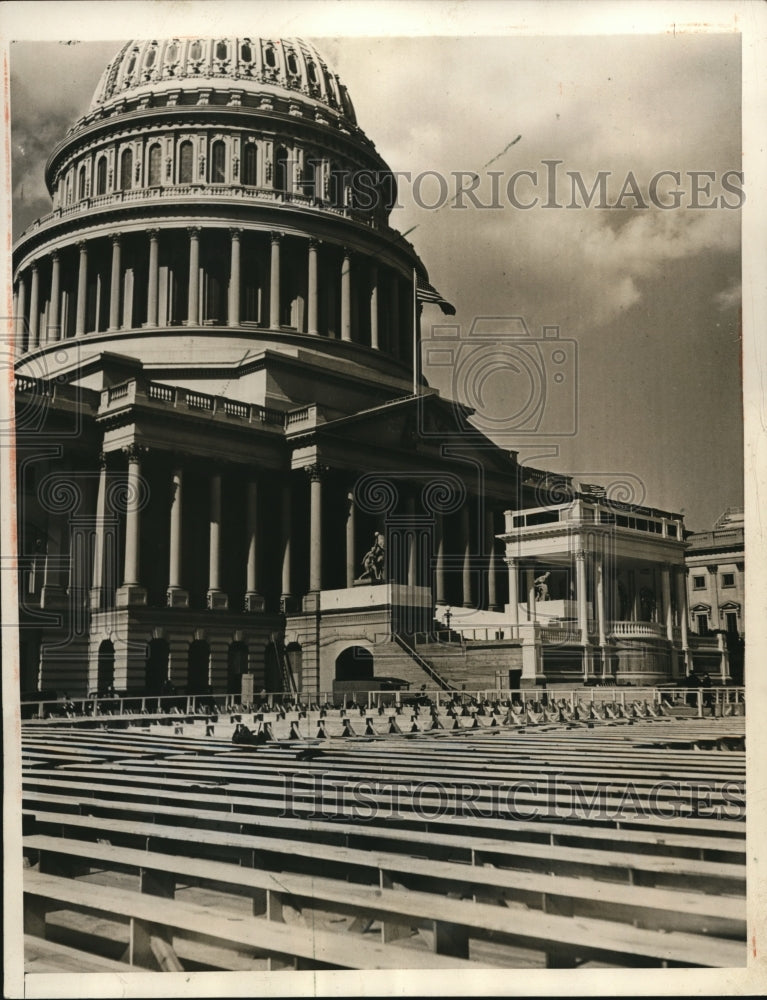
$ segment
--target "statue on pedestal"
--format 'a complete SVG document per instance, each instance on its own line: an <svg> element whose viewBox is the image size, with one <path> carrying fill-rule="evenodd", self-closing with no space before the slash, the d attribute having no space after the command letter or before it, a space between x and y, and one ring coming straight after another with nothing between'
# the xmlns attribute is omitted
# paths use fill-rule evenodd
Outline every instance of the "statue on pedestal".
<svg viewBox="0 0 767 1000"><path fill-rule="evenodd" d="M354 583L372 582L382 582L384 578L385 555L384 546L384 538L383 534L379 532L375 532L373 545L362 559L363 573Z"/></svg>
<svg viewBox="0 0 767 1000"><path fill-rule="evenodd" d="M549 601L549 589L546 581L550 575L549 571L534 579L535 597L536 601Z"/></svg>

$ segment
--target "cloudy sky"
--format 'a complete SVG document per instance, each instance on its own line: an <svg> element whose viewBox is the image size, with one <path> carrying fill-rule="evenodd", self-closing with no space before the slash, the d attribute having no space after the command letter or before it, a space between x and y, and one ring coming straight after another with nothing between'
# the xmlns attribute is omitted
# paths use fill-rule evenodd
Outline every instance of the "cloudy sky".
<svg viewBox="0 0 767 1000"><path fill-rule="evenodd" d="M391 224L408 235L429 270L431 280L456 307L456 318L445 319L434 305L424 308L424 337L459 334L447 343L454 363L425 368L431 383L478 406L477 422L505 447L518 449L522 460L607 486L625 482L631 498L685 513L688 527L705 530L727 506L742 504L743 455L740 374L740 224L739 197L722 186L724 175L741 169L740 39L734 33L542 37L438 37L438 22L431 37L326 37L310 32L352 94L359 123L394 170L422 176L419 187L403 177ZM106 42L18 42L10 48L14 235L51 206L42 180L45 157L73 120L84 112L105 64L124 39L113 35ZM608 172L606 204L614 205L624 190L621 208L569 207L574 172L590 191L602 170ZM468 335L475 317L522 317L531 335L526 351L541 376L537 383L519 360L518 321L485 323L486 343ZM495 207L456 206L457 171L478 174L477 200L493 206L492 171L497 173ZM532 383L541 395L536 434L517 417ZM658 184L655 200L670 204L677 189L681 206L665 210L652 204L650 182L661 171L679 172L680 184L665 175ZM512 204L507 182L518 171L526 171L513 190L520 204L539 199L530 210ZM550 199L544 160L557 161L557 191ZM559 327L562 354L550 340L541 341L543 327ZM697 209L691 170L711 172L700 180ZM431 325L457 323L459 331L431 331ZM257 33L245 11L241 35ZM311 36L296 23L290 33Z"/></svg>

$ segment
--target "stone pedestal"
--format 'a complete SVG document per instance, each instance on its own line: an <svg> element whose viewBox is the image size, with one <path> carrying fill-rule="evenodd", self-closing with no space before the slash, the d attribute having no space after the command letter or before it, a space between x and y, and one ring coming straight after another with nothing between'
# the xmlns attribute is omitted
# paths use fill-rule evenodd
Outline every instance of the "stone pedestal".
<svg viewBox="0 0 767 1000"><path fill-rule="evenodd" d="M180 587L172 586L167 589L167 606L173 608L189 608L189 595L187 591Z"/></svg>
<svg viewBox="0 0 767 1000"><path fill-rule="evenodd" d="M119 607L132 606L146 606L147 602L147 593L145 588L137 584L125 584L116 590L116 604Z"/></svg>
<svg viewBox="0 0 767 1000"><path fill-rule="evenodd" d="M248 591L245 596L245 611L250 612L263 612L265 608L265 602L264 597L256 592Z"/></svg>
<svg viewBox="0 0 767 1000"><path fill-rule="evenodd" d="M210 610L228 610L228 595L223 591L216 589L212 589L207 591L207 605Z"/></svg>

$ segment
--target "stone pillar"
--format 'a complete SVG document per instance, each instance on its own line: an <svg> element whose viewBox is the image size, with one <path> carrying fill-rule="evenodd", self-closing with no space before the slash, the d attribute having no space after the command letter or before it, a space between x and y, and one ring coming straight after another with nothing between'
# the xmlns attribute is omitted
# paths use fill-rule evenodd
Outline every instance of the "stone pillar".
<svg viewBox="0 0 767 1000"><path fill-rule="evenodd" d="M435 514L437 541L435 568L435 602L439 605L446 605L445 554L445 519L442 513Z"/></svg>
<svg viewBox="0 0 767 1000"><path fill-rule="evenodd" d="M310 520L309 543L309 592L316 593L322 590L322 476L325 469L321 466L316 464L306 468L310 484Z"/></svg>
<svg viewBox="0 0 767 1000"><path fill-rule="evenodd" d="M512 626L518 626L519 622L518 568L519 569L518 559L514 557L506 557L506 562L508 567L509 609L510 618Z"/></svg>
<svg viewBox="0 0 767 1000"><path fill-rule="evenodd" d="M308 311L307 326L307 333L316 335L319 331L318 326L318 241L310 238L308 248L308 256L307 307Z"/></svg>
<svg viewBox="0 0 767 1000"><path fill-rule="evenodd" d="M683 657L685 668L685 676L689 673L690 667L688 624L689 611L688 607L686 573L685 567L679 566L675 569L676 577L677 611L678 611L681 643Z"/></svg>
<svg viewBox="0 0 767 1000"><path fill-rule="evenodd" d="M272 232L271 237L270 284L270 329L279 329L281 312L280 307L280 288L281 280L280 269L281 237L280 233Z"/></svg>
<svg viewBox="0 0 767 1000"><path fill-rule="evenodd" d="M371 264L370 269L370 330L371 348L379 350L379 333L378 300L379 296L378 289L378 269L375 264Z"/></svg>
<svg viewBox="0 0 767 1000"><path fill-rule="evenodd" d="M578 613L578 627L581 634L581 643L584 647L589 645L588 617L587 594L586 551L581 549L576 552L576 593Z"/></svg>
<svg viewBox="0 0 767 1000"><path fill-rule="evenodd" d="M247 515L246 519L247 541L246 593L245 598L245 610L251 612L264 611L264 599L259 592L258 579L258 482L253 478L247 484Z"/></svg>
<svg viewBox="0 0 767 1000"><path fill-rule="evenodd" d="M497 598L497 579L496 574L497 570L496 543L494 527L494 516L492 510L488 509L486 513L486 523L488 558L487 578L488 582L488 610L495 611L501 610Z"/></svg>
<svg viewBox="0 0 767 1000"><path fill-rule="evenodd" d="M147 319L146 326L151 327L156 327L158 323L158 301L159 279L159 231L155 229L148 230L149 242L148 280L147 291Z"/></svg>
<svg viewBox="0 0 767 1000"><path fill-rule="evenodd" d="M343 252L341 271L341 339L344 341L352 341L351 322L351 254L349 250L345 248Z"/></svg>
<svg viewBox="0 0 767 1000"><path fill-rule="evenodd" d="M535 571L531 568L526 568L526 575L527 605L527 619L534 622L537 620L534 577L535 579Z"/></svg>
<svg viewBox="0 0 767 1000"><path fill-rule="evenodd" d="M356 564L355 553L355 505L353 493L350 492L347 496L346 541L346 585L348 589L354 585Z"/></svg>
<svg viewBox="0 0 767 1000"><path fill-rule="evenodd" d="M15 332L17 343L22 345L24 337L24 324L26 305L26 278L20 275L18 283L18 290L16 308L16 321ZM27 340L27 350L31 349Z"/></svg>
<svg viewBox="0 0 767 1000"><path fill-rule="evenodd" d="M97 495L95 533L93 549L93 562L90 595L90 606L93 611L99 611L103 605L104 534L106 506L107 468L105 455L101 453L100 458L100 468Z"/></svg>
<svg viewBox="0 0 767 1000"><path fill-rule="evenodd" d="M283 486L282 495L282 582L281 605L283 611L289 610L292 602L291 555L291 488L289 482Z"/></svg>
<svg viewBox="0 0 767 1000"><path fill-rule="evenodd" d="M603 559L600 555L597 561L596 570L596 594L597 612L599 644L603 649L606 645L605 600L605 571Z"/></svg>
<svg viewBox="0 0 767 1000"><path fill-rule="evenodd" d="M230 231L230 267L228 309L228 327L235 327L240 325L241 279L241 244L240 240L241 230L233 227Z"/></svg>
<svg viewBox="0 0 767 1000"><path fill-rule="evenodd" d="M51 279L50 300L48 320L48 327L46 335L46 343L55 342L61 338L60 321L61 288L60 271L61 264L59 251L53 251L51 258Z"/></svg>
<svg viewBox="0 0 767 1000"><path fill-rule="evenodd" d="M171 498L169 536L169 571L167 597L168 607L189 607L189 594L182 586L182 536L183 514L183 470L179 465L172 470L171 481Z"/></svg>
<svg viewBox="0 0 767 1000"><path fill-rule="evenodd" d="M463 608L474 608L472 589L471 558L471 536L469 510L469 500L467 496L461 511L461 527L463 551L462 582Z"/></svg>
<svg viewBox="0 0 767 1000"><path fill-rule="evenodd" d="M415 502L414 497L410 495L407 501L407 523L405 528L407 541L407 577L406 581L408 588L414 588L417 584L417 569L416 560L417 556L416 545L415 512Z"/></svg>
<svg viewBox="0 0 767 1000"><path fill-rule="evenodd" d="M664 562L661 569L662 576L661 578L663 609L665 620L666 636L669 642L673 642L673 612L671 600L670 565Z"/></svg>
<svg viewBox="0 0 767 1000"><path fill-rule="evenodd" d="M199 243L200 231L199 227L189 227L187 231L189 235L189 272L187 318L187 324L196 326L199 322L199 283L200 253Z"/></svg>
<svg viewBox="0 0 767 1000"><path fill-rule="evenodd" d="M146 590L139 584L140 511L143 495L140 462L140 448L134 444L123 449L127 454L128 464L125 508L126 512L125 529L125 547L123 583L117 593L117 603L122 606L127 605L146 605Z"/></svg>
<svg viewBox="0 0 767 1000"><path fill-rule="evenodd" d="M214 472L211 477L210 484L209 552L209 583L207 595L207 603L209 608L215 610L224 610L228 608L228 595L221 590L221 533L222 511L222 477L220 472Z"/></svg>
<svg viewBox="0 0 767 1000"><path fill-rule="evenodd" d="M110 294L109 331L120 329L120 316L122 276L121 259L121 233L116 233L111 236L112 248Z"/></svg>
<svg viewBox="0 0 767 1000"><path fill-rule="evenodd" d="M718 573L718 566L714 564L706 567L707 571L711 577L712 581L712 590L713 596L711 612L711 623L709 627L713 629L720 629L720 623L719 596Z"/></svg>
<svg viewBox="0 0 767 1000"><path fill-rule="evenodd" d="M391 341L389 345L389 350L395 358L400 358L400 339L399 335L400 331L399 302L399 275L394 271L392 274L390 307L391 311L390 322L390 335Z"/></svg>
<svg viewBox="0 0 767 1000"><path fill-rule="evenodd" d="M88 249L86 240L78 243L79 255L78 287L77 292L76 315L76 322L75 335L83 335L86 331L87 282L88 270Z"/></svg>
<svg viewBox="0 0 767 1000"><path fill-rule="evenodd" d="M39 345L39 322L40 318L39 313L39 272L37 262L33 262L31 266L31 283L30 298L29 321L29 349L34 351Z"/></svg>

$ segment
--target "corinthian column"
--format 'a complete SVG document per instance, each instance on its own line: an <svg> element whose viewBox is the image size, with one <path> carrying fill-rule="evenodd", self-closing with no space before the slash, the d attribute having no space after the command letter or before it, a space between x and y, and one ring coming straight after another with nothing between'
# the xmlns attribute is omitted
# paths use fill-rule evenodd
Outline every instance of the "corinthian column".
<svg viewBox="0 0 767 1000"><path fill-rule="evenodd" d="M183 469L178 466L173 469L171 480L171 502L169 532L169 580L167 594L167 602L169 607L189 607L189 596L187 591L182 588L182 546L183 490Z"/></svg>
<svg viewBox="0 0 767 1000"><path fill-rule="evenodd" d="M197 325L199 321L199 240L200 228L191 226L188 230L189 238L189 271L188 294L187 321L189 325Z"/></svg>
<svg viewBox="0 0 767 1000"><path fill-rule="evenodd" d="M281 311L280 306L281 266L281 237L280 233L272 232L271 238L270 283L270 328L278 330L280 326Z"/></svg>
<svg viewBox="0 0 767 1000"><path fill-rule="evenodd" d="M145 605L147 596L146 591L139 582L140 512L144 495L144 484L141 476L140 457L141 450L139 446L132 444L123 449L127 456L128 464L125 500L125 529L124 574L123 583L117 594L117 605Z"/></svg>
<svg viewBox="0 0 767 1000"><path fill-rule="evenodd" d="M210 481L209 555L209 585L207 595L208 607L215 610L224 610L228 608L228 596L221 588L221 534L222 512L222 478L220 472L214 472Z"/></svg>
<svg viewBox="0 0 767 1000"><path fill-rule="evenodd" d="M82 241L78 244L79 250L79 259L78 282L76 310L76 327L75 331L76 335L83 335L86 331L87 284L88 262L88 251L87 242Z"/></svg>

